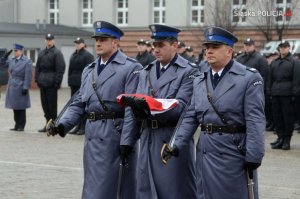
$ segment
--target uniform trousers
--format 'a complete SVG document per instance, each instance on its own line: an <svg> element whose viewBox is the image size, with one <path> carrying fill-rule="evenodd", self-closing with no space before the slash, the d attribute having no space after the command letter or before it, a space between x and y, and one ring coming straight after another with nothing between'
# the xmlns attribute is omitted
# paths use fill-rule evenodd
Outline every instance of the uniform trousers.
<svg viewBox="0 0 300 199"><path fill-rule="evenodd" d="M272 101L271 96L266 94L265 97L265 114L267 123L269 124L273 123L273 116L272 105Z"/></svg>
<svg viewBox="0 0 300 199"><path fill-rule="evenodd" d="M295 122L299 124L300 126L300 96L296 96L295 99L294 105L295 109L294 111L295 113Z"/></svg>
<svg viewBox="0 0 300 199"><path fill-rule="evenodd" d="M46 119L46 121L49 121L50 119L55 120L57 116L57 103L58 97L57 92L57 88L53 87L48 87L46 88L40 88L40 92L42 107L44 112L44 116Z"/></svg>
<svg viewBox="0 0 300 199"><path fill-rule="evenodd" d="M13 128L18 129L24 129L26 122L26 109L22 110L13 110L14 114L15 127Z"/></svg>
<svg viewBox="0 0 300 199"><path fill-rule="evenodd" d="M294 106L292 102L292 97L290 96L274 96L273 95L272 100L273 118L275 126L276 131L279 138L291 137L293 132L294 122Z"/></svg>

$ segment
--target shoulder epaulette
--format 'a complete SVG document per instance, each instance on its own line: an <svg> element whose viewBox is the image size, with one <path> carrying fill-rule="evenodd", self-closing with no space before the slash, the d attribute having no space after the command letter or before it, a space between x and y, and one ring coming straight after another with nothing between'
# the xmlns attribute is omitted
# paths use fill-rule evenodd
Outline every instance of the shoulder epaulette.
<svg viewBox="0 0 300 199"><path fill-rule="evenodd" d="M128 60L135 63L137 62L137 60L133 58L129 57L127 57Z"/></svg>
<svg viewBox="0 0 300 199"><path fill-rule="evenodd" d="M89 64L85 67L93 67L91 68L95 67L96 63L94 62L93 62Z"/></svg>
<svg viewBox="0 0 300 199"><path fill-rule="evenodd" d="M255 68L247 67L246 68L247 70L253 72L253 73L257 73L258 72Z"/></svg>
<svg viewBox="0 0 300 199"><path fill-rule="evenodd" d="M133 71L133 74L138 74L142 71L140 70L137 70Z"/></svg>
<svg viewBox="0 0 300 199"><path fill-rule="evenodd" d="M189 65L193 67L194 68L198 66L195 64L195 63L189 62Z"/></svg>

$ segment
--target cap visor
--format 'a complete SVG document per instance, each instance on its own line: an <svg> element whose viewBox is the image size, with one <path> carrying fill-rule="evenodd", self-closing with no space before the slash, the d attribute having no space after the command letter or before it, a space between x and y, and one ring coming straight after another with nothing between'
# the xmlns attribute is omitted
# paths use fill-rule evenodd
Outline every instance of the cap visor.
<svg viewBox="0 0 300 199"><path fill-rule="evenodd" d="M117 38L113 35L99 33L96 35L91 36L91 38L95 38L99 37L106 38Z"/></svg>
<svg viewBox="0 0 300 199"><path fill-rule="evenodd" d="M222 45L229 45L227 43L216 41L205 41L207 42L203 42L203 45L209 44Z"/></svg>

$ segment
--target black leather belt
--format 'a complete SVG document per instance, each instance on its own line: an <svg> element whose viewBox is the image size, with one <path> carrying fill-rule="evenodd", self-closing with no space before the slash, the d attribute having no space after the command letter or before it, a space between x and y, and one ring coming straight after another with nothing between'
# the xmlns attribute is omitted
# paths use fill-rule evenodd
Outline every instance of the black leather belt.
<svg viewBox="0 0 300 199"><path fill-rule="evenodd" d="M213 133L242 133L246 133L246 126L229 125L219 125L207 124L205 125L201 125L201 131L203 131L210 134Z"/></svg>
<svg viewBox="0 0 300 199"><path fill-rule="evenodd" d="M90 120L96 120L109 119L122 118L124 117L124 113L114 112L90 112L89 114L88 112L88 117L86 117Z"/></svg>
<svg viewBox="0 0 300 199"><path fill-rule="evenodd" d="M147 126L151 128L152 129L157 129L161 127L174 127L178 124L177 123L176 121L165 121L153 120L150 119L146 120L146 122Z"/></svg>

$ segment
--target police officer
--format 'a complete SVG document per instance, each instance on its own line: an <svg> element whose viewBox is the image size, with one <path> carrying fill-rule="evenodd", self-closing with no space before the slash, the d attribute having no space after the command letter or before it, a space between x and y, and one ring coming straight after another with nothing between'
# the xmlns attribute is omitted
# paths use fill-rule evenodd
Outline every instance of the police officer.
<svg viewBox="0 0 300 199"><path fill-rule="evenodd" d="M299 70L298 70L300 66L298 61L296 61L290 52L290 43L287 41L282 41L279 45L279 50L280 56L271 62L270 71L268 85L268 90L271 92L272 100L273 118L277 135L277 140L271 143L272 149L277 149L290 150L290 142L293 131L294 120L295 120L293 103L296 93L299 88Z"/></svg>
<svg viewBox="0 0 300 199"><path fill-rule="evenodd" d="M195 177L194 168L194 147L192 139L188 144L188 146L182 149L180 158L171 162L165 166L161 163L160 154L161 148L171 137L178 120L184 108L187 104L191 97L193 77L197 74L197 69L192 67L192 64L177 54L178 38L179 29L159 24L149 25L152 35L153 43L156 60L150 64L141 71L137 91L138 93L154 97L155 98L176 99L180 102L175 108L160 114L152 115L141 122L138 117L135 121L131 114L127 118L127 124L130 128L126 131L122 132L121 146L133 147L138 136L137 133L140 128L142 129L140 140L140 151L137 169L137 198L142 199L151 199L155 198L172 199L177 199L187 198L192 199L196 197Z"/></svg>
<svg viewBox="0 0 300 199"><path fill-rule="evenodd" d="M244 65L249 67L254 68L258 71L265 81L266 77L266 71L268 67L268 65L267 61L260 53L255 50L255 42L253 39L249 38L247 38L244 42L244 52L237 57L236 60L238 62Z"/></svg>
<svg viewBox="0 0 300 199"><path fill-rule="evenodd" d="M193 49L191 46L187 46L186 49L186 54L190 57L190 61L193 63L196 63L196 60Z"/></svg>
<svg viewBox="0 0 300 199"><path fill-rule="evenodd" d="M84 67L88 65L90 63L94 61L94 56L89 52L85 49L85 43L83 39L79 37L74 41L75 45L75 51L71 56L69 64L68 77L68 85L70 86L71 90L71 96L80 88L81 82L81 77Z"/></svg>
<svg viewBox="0 0 300 199"><path fill-rule="evenodd" d="M170 154L176 149L181 157L181 152L191 140L192 136L200 123L201 125L201 132L197 147L196 163L197 175L197 199L211 198L234 199L248 199L247 180L247 171L251 174L254 170L254 177L255 185L257 185L256 170L260 165L264 154L264 130L265 126L264 105L263 81L261 76L256 69L249 68L233 60L232 59L233 46L237 39L233 34L224 29L217 27L211 27L205 30L205 35L204 44L206 48L206 56L210 67L203 74L195 79L191 104L188 109L178 130L174 144ZM258 198L257 186L254 187L255 198ZM163 154L169 154L168 149Z"/></svg>
<svg viewBox="0 0 300 199"><path fill-rule="evenodd" d="M57 116L57 92L61 85L62 80L65 69L65 63L63 55L60 50L56 48L55 44L54 35L49 33L45 37L46 48L39 53L36 65L35 74L35 80L37 84L40 89L41 101L44 114L46 121L49 121L50 119L55 120ZM42 129L38 130L38 132L46 132L46 128L44 126Z"/></svg>
<svg viewBox="0 0 300 199"><path fill-rule="evenodd" d="M179 55L188 60L189 62L194 63L194 61L186 52L186 46L184 42L180 41L179 43L178 41L178 47L177 51Z"/></svg>
<svg viewBox="0 0 300 199"><path fill-rule="evenodd" d="M68 79L68 85L70 86L71 90L71 96L80 88L81 82L81 77L84 67L88 65L90 63L94 61L94 57L91 53L86 50L85 43L83 39L79 37L78 37L74 40L75 46L75 51L71 56L69 64ZM82 135L84 134L86 120L84 119L70 131L69 134L73 134Z"/></svg>
<svg viewBox="0 0 300 199"><path fill-rule="evenodd" d="M141 40L138 40L137 44L138 54L136 56L136 60L140 62L144 67L151 63L151 62L155 60L155 58L152 53L148 52L147 47L147 41L143 39L139 39Z"/></svg>
<svg viewBox="0 0 300 199"><path fill-rule="evenodd" d="M126 122L124 122L124 108L116 103L116 97L123 93L135 93L138 80L138 71L143 68L137 61L128 57L118 49L120 39L123 33L119 28L110 23L103 21L96 21L94 24L95 33L92 37L96 39L96 52L99 57L92 63L85 67L82 76L82 82L78 96L64 114L55 127L49 129L49 134L58 134L63 135L71 129L81 118L84 114L88 113L88 118L85 131L84 158L84 181L82 199L98 199L102 198L113 199L135 199L135 175L136 153L131 155L127 166L120 170L119 146L120 142L120 134L127 130ZM124 153L121 149L120 153Z"/></svg>
<svg viewBox="0 0 300 199"><path fill-rule="evenodd" d="M29 92L29 89L31 84L32 76L32 61L26 57L23 53L24 46L20 44L14 44L13 49L14 53L14 57L10 60L6 62L8 69L10 75L7 88L5 106L6 108L13 109L14 115L15 127L9 130L16 131L23 131L26 123L26 109L31 107Z"/></svg>

